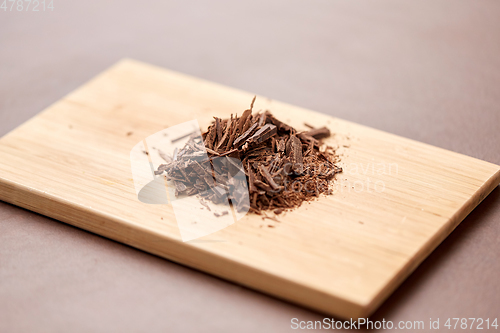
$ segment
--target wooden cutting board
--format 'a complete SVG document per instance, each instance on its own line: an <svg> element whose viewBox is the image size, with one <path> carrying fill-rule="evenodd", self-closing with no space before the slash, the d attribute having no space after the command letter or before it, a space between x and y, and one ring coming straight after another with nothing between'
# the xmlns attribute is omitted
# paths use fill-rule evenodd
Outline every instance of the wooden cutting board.
<svg viewBox="0 0 500 333"><path fill-rule="evenodd" d="M138 200L131 171L130 152L133 147L147 137L168 127L196 119L203 130L208 126L214 115L225 118L248 108L252 94L219 85L131 60L123 60L82 87L62 99L0 140L0 199L123 243L324 313L342 317L364 317L370 315L433 250L500 182L500 166L259 96L253 110L268 109L281 119L300 129L305 129L304 122L318 126L327 126L335 135L327 142L338 148L344 172L337 176L335 193L279 216L279 223L250 213L222 230L192 241L182 242L171 204L149 205Z"/></svg>

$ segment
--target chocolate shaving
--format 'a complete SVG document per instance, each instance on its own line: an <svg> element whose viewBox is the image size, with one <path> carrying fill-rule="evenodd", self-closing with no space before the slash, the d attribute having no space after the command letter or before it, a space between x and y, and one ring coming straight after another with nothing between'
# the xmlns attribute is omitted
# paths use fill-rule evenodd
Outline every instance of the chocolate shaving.
<svg viewBox="0 0 500 333"><path fill-rule="evenodd" d="M250 127L252 123L253 119L252 115L250 114L247 118L243 127L242 130L243 133L247 131Z"/></svg>
<svg viewBox="0 0 500 333"><path fill-rule="evenodd" d="M226 129L224 134L220 140L217 147L217 150L221 150L219 149L224 145L230 134L230 123L232 123L232 121L231 121L226 125ZM218 135L219 137L219 134Z"/></svg>
<svg viewBox="0 0 500 333"><path fill-rule="evenodd" d="M257 128L258 124L259 123L254 123L246 132L241 135L234 141L233 146L237 148L244 144L256 128Z"/></svg>
<svg viewBox="0 0 500 333"><path fill-rule="evenodd" d="M269 172L267 168L262 164L259 166L259 170L264 178L265 178L270 187L274 190L275 190L279 189L279 185L276 184Z"/></svg>
<svg viewBox="0 0 500 333"><path fill-rule="evenodd" d="M303 171L303 163L302 144L300 140L294 135L292 135L289 139L287 143L286 152L288 156L290 156L291 161L292 165L292 170L296 173L301 174Z"/></svg>
<svg viewBox="0 0 500 333"><path fill-rule="evenodd" d="M266 124L261 128L252 136L247 140L248 142L253 143L259 143L264 141L268 139L277 133L277 131L276 126L275 126L271 124Z"/></svg>
<svg viewBox="0 0 500 333"><path fill-rule="evenodd" d="M222 139L222 127L220 123L220 118L215 117L215 129L217 137L217 139L213 141L216 142L223 140Z"/></svg>
<svg viewBox="0 0 500 333"><path fill-rule="evenodd" d="M237 128L235 124L237 123L237 120L233 120L231 123L231 127L230 131L231 133L226 147L226 151L230 149L232 145L236 134Z"/></svg>
<svg viewBox="0 0 500 333"><path fill-rule="evenodd" d="M339 160L333 148L325 145L322 140L331 135L327 127L313 128L310 124L307 131L299 131L276 118L268 111L252 115L254 99L248 109L244 111L240 117L231 115L230 119L221 119L217 117L203 134L201 142L192 132L182 137L190 136L184 147L176 150L169 155L158 149L160 156L167 162L159 166L155 174L164 174L167 180L174 182L175 194L200 195L200 203L208 209L207 200L217 204L229 199L237 211L248 211L261 215L263 210L271 210L277 215L284 211L298 207L305 201L312 200L322 194L332 194L331 186L336 174L343 171L336 164ZM245 173L246 179L233 178L238 172ZM218 217L229 213L215 213ZM249 198L249 202L242 199Z"/></svg>
<svg viewBox="0 0 500 333"><path fill-rule="evenodd" d="M220 155L219 153L207 147L205 147L206 151L211 154L218 156Z"/></svg>
<svg viewBox="0 0 500 333"><path fill-rule="evenodd" d="M212 149L213 147L214 142L216 141L216 137L217 133L216 130L216 126L211 126L205 138L205 139L204 143L207 149Z"/></svg>
<svg viewBox="0 0 500 333"><path fill-rule="evenodd" d="M321 139L326 138L330 136L330 131L329 129L325 127L320 127L322 128L313 129L305 133L307 135L312 137L316 139Z"/></svg>
<svg viewBox="0 0 500 333"><path fill-rule="evenodd" d="M260 128L264 123L265 123L267 115L265 114L267 113L262 113L264 114L261 114L258 122Z"/></svg>
<svg viewBox="0 0 500 333"><path fill-rule="evenodd" d="M268 112L266 112L268 118L271 123L278 127L278 130L286 132L295 132L295 131L292 127L277 119Z"/></svg>
<svg viewBox="0 0 500 333"><path fill-rule="evenodd" d="M243 128L245 124L247 119L251 114L251 109L247 110L245 110L243 114L239 120L238 121L238 125L237 130L240 134L241 133L243 132Z"/></svg>

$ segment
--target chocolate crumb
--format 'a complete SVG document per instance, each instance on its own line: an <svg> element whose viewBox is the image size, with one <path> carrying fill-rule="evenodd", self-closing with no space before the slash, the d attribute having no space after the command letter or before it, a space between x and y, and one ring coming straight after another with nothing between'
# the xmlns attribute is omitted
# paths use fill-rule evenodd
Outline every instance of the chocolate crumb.
<svg viewBox="0 0 500 333"><path fill-rule="evenodd" d="M211 209L207 203L202 199L199 199L199 201L202 205L208 209L208 211L211 211Z"/></svg>
<svg viewBox="0 0 500 333"><path fill-rule="evenodd" d="M263 215L262 220L263 220L267 219L272 220L276 222L280 222L276 217L272 216L266 216L268 215L264 216Z"/></svg>
<svg viewBox="0 0 500 333"><path fill-rule="evenodd" d="M214 215L217 217L220 217L226 215L228 215L228 211L222 211L221 213L215 212L214 211Z"/></svg>

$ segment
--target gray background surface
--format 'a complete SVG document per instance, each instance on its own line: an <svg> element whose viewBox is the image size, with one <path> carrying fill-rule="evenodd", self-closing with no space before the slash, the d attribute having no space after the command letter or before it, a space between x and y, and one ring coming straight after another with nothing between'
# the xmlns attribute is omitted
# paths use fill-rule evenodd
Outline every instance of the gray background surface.
<svg viewBox="0 0 500 333"><path fill-rule="evenodd" d="M129 1L90 1L54 1L54 12L12 12L0 10L0 135L5 134L123 57L129 57L308 108L499 164L500 132L500 2L494 0L382 1ZM322 315L176 264L8 204L0 202L0 332L288 332L293 317L303 320L322 320ZM429 318L441 319L441 328L448 317L500 317L500 222L500 191L498 187L462 223L371 318L398 321L424 320L427 329Z"/></svg>

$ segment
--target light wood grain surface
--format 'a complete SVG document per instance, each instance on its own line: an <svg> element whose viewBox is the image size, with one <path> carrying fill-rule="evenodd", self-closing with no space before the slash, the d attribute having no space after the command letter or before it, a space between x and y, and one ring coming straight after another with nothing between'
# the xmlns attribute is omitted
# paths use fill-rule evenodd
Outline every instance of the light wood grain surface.
<svg viewBox="0 0 500 333"><path fill-rule="evenodd" d="M335 135L329 141L340 153L344 172L337 177L336 192L279 217L280 222L264 221L259 216L250 215L224 229L195 241L182 242L171 205L147 205L137 200L130 168L129 153L133 146L145 138L169 126L195 119L205 129L214 115L226 117L231 113L242 112L254 95L130 60L124 60L7 135L0 140L0 199L181 263L322 312L343 317L368 316L463 219L500 181L500 166L258 96L254 109L269 109L278 117L299 128L304 128L303 123L328 126Z"/></svg>

